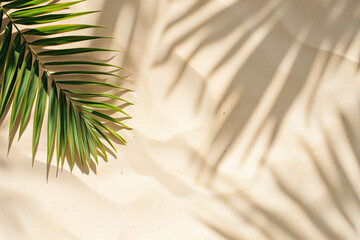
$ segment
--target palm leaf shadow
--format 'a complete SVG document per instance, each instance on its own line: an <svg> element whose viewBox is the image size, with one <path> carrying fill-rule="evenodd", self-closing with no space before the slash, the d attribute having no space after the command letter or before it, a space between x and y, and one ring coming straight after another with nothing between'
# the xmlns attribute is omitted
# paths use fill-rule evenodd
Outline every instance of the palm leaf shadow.
<svg viewBox="0 0 360 240"><path fill-rule="evenodd" d="M263 203L258 198L250 197L241 190L235 182L228 183L238 190L231 194L218 194L217 199L219 203L237 215L239 223L230 222L226 219L210 218L202 216L198 217L203 223L219 235L227 239L237 239L242 240L250 239L242 229L227 227L245 222L259 234L266 240L277 239L281 236L287 236L281 239L293 239L297 240L312 239L315 235L303 235L309 232L309 225L323 239L357 239L359 235L359 224L357 220L360 216L360 204L359 193L348 173L349 169L343 168L347 164L354 164L359 166L359 156L353 151L354 159L346 159L339 154L341 146L334 144L339 140L339 136L323 128L323 122L319 123L323 138L324 150L329 153L328 160L316 155L317 149L308 143L302 136L298 136L300 146L308 156L308 159L298 159L298 161L309 161L312 170L308 171L316 175L317 180L312 182L313 186L318 185L325 190L322 197L317 202L309 201L309 196L297 186L297 180L290 181L283 171L278 171L275 165L267 167L275 187L273 191L272 201L281 198L296 209L298 217L291 217L281 209L275 210ZM359 145L359 139L358 134L354 135L349 118L340 112L343 132L342 138L348 138L350 147ZM336 227L328 216L328 211L318 207L323 204L323 199L327 199L331 208L332 216L336 216L337 222L342 221L342 228ZM260 224L258 217L262 219ZM299 222L299 218L305 218ZM266 218L266 224L263 223Z"/></svg>
<svg viewBox="0 0 360 240"><path fill-rule="evenodd" d="M178 69L178 74L174 77L167 93L172 94L181 81L185 80L185 72L191 68L189 63L203 54L209 58L216 55L211 52L204 53L208 47L243 29L231 46L225 47L215 64L207 68L203 82L203 87L198 90L199 101L193 104L195 111L199 111L204 103L201 99L208 87L207 81L213 81L219 78L222 70L230 64L238 66L230 79L225 79L227 86L221 97L215 104L214 116L212 120L216 121L224 110L226 103L232 102L233 108L224 114L222 126L218 128L216 135L208 144L208 151L201 154L200 159L194 155L194 162L198 164L199 174L203 172L205 162L211 159L212 165L212 172L209 177L214 176L232 148L240 141L241 153L237 158L239 167L246 165L247 161L256 161L260 169L265 163L265 159L277 137L284 120L298 98L307 93L304 108L305 117L313 112L312 107L325 74L330 65L335 69L340 66L343 61L352 61L343 56L350 48L359 30L359 21L352 12L359 7L359 3L355 1L347 1L337 13L336 20L330 22L331 14L335 8L332 4L322 5L323 12L330 14L321 18L319 23L304 19L290 27L286 21L293 20L294 12L301 8L303 4L295 1L236 1L203 20L199 21L194 21L192 26L181 32L182 24L203 11L213 3L209 1L197 1L182 13L168 21L163 33L164 38L171 32L177 31L181 33L171 42L155 65L166 64L172 55L176 54L177 49L188 42L197 41L196 45ZM261 154L254 159L254 147L264 136L264 132L270 129ZM193 36L201 34L200 40L193 40ZM323 26L322 31L318 32L319 26ZM335 35L332 29L339 31ZM265 107L264 101L270 103Z"/></svg>

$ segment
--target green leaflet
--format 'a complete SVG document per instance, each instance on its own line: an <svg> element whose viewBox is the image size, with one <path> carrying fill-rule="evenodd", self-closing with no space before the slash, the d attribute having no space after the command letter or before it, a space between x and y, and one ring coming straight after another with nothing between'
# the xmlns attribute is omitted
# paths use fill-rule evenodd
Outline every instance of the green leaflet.
<svg viewBox="0 0 360 240"><path fill-rule="evenodd" d="M131 117L130 115L129 115L121 109L113 105L106 103L93 101L93 100L84 99L72 97L70 97L71 100L79 102L92 107L101 108L112 110L114 110L122 113L128 117L132 118Z"/></svg>
<svg viewBox="0 0 360 240"><path fill-rule="evenodd" d="M35 109L34 119L33 134L33 142L32 147L33 155L34 157L36 147L39 140L41 127L43 121L45 110L47 98L46 98L48 87L47 73L45 71L42 76L38 93Z"/></svg>
<svg viewBox="0 0 360 240"><path fill-rule="evenodd" d="M8 15L12 18L21 18L32 17L56 11L61 10L65 8L78 3L84 1L84 0L80 1L78 1L65 3L55 4L42 6L38 7L23 9L24 10L19 10Z"/></svg>
<svg viewBox="0 0 360 240"><path fill-rule="evenodd" d="M13 105L11 114L9 132L9 136L10 136L12 129L17 118L23 103L28 84L30 75L32 68L32 54L33 53L29 52L26 57L25 60L22 65L21 72L20 72L16 86L13 102Z"/></svg>
<svg viewBox="0 0 360 240"><path fill-rule="evenodd" d="M95 143L95 139L94 138L90 132L90 131L87 125L86 126L86 121L83 119L82 114L80 114L81 118L84 127L85 128L81 130L84 131L87 139L88 140L89 148L91 153L94 157L97 164L98 164L98 159L96 147ZM106 153L103 155L106 156Z"/></svg>
<svg viewBox="0 0 360 240"><path fill-rule="evenodd" d="M131 89L125 88L115 85L107 83L94 81L90 81L74 80L70 80L68 81L58 81L56 82L60 84L71 85L96 85L109 87L121 89L129 91L133 91Z"/></svg>
<svg viewBox="0 0 360 240"><path fill-rule="evenodd" d="M73 48L69 49L65 49L53 50L43 51L37 54L40 56L53 56L70 55L84 53L97 52L101 51L103 52L110 51L114 51L116 50L97 48Z"/></svg>
<svg viewBox="0 0 360 240"><path fill-rule="evenodd" d="M55 72L51 74L54 75L71 75L76 74L76 75L80 74L97 75L104 75L113 76L119 78L124 78L118 75L107 72L93 71L61 71L59 72Z"/></svg>
<svg viewBox="0 0 360 240"><path fill-rule="evenodd" d="M61 114L59 116L61 121L60 136L57 138L62 142L57 144L59 145L59 148L61 144L61 153L62 165L64 161L66 148L68 140L68 120L67 122L68 116L68 103L67 99L65 95L61 90L60 93L60 102L59 106Z"/></svg>
<svg viewBox="0 0 360 240"><path fill-rule="evenodd" d="M117 154L117 151L113 144L112 143L104 133L96 126L98 124L92 120L94 119L88 115L83 113L84 114L80 114L83 116L87 123L91 128L93 132L93 136L94 136L98 137L96 135L96 133L100 135L105 141L109 143L109 144ZM100 148L106 157L106 152L103 146L98 138L97 139L94 137L95 140Z"/></svg>
<svg viewBox="0 0 360 240"><path fill-rule="evenodd" d="M69 90L64 89L64 91L69 93L79 95L83 95L95 97L103 97L107 98L116 99L127 103L132 105L134 104L122 98L118 97L114 95L108 94L98 93L84 92Z"/></svg>
<svg viewBox="0 0 360 240"><path fill-rule="evenodd" d="M48 117L47 138L47 151L48 149L47 160L49 164L51 156L55 137L56 126L57 122L58 104L57 88L54 81L53 80L49 90L49 98Z"/></svg>
<svg viewBox="0 0 360 240"><path fill-rule="evenodd" d="M89 139L87 138L86 129L84 121L82 117L79 117L79 118L81 133L82 146L84 151L85 157L90 167L91 161L90 153L89 144L88 146Z"/></svg>
<svg viewBox="0 0 360 240"><path fill-rule="evenodd" d="M74 163L74 154L75 150L74 135L75 129L73 129L77 127L77 125L75 121L73 111L74 111L72 102L71 104L70 102L69 105L67 109L67 117L68 135L68 142L70 155L71 167L73 167Z"/></svg>
<svg viewBox="0 0 360 240"><path fill-rule="evenodd" d="M86 114L86 117L95 125L101 126L103 128L107 130L108 130L109 133L115 137L120 140L124 143L126 143L125 139L124 139L110 128L105 125L98 120L94 118L89 115Z"/></svg>
<svg viewBox="0 0 360 240"><path fill-rule="evenodd" d="M39 69L38 60L36 59L33 64L29 79L28 86L25 94L21 117L19 135L19 139L22 134L24 130L25 125L29 117L35 97L36 92L38 84L39 76Z"/></svg>
<svg viewBox="0 0 360 240"><path fill-rule="evenodd" d="M100 66L113 67L126 71L125 69L119 66L114 65L105 63L98 62L86 61L61 61L57 62L48 62L44 64L47 66L51 66L68 65L93 65Z"/></svg>
<svg viewBox="0 0 360 240"><path fill-rule="evenodd" d="M63 136L63 132L64 130L62 121L62 114L63 114L62 110L62 106L64 103L64 95L62 91L60 91L59 96L59 100L58 102L56 112L57 110L56 131L57 131L56 138L56 153L57 167L59 166L61 155Z"/></svg>
<svg viewBox="0 0 360 240"><path fill-rule="evenodd" d="M12 28L12 24L13 23L9 22L5 29L4 37L0 47L0 68L2 69L6 61L6 58L10 44L11 40Z"/></svg>
<svg viewBox="0 0 360 240"><path fill-rule="evenodd" d="M81 134L79 128L79 123L78 114L75 110L72 103L70 103L69 106L69 110L68 115L69 115L68 119L69 133L69 141L71 160L71 164L73 167L74 163L74 155L75 147L76 145L77 152L80 158L81 163L84 164L83 158L83 154L81 138Z"/></svg>
<svg viewBox="0 0 360 240"><path fill-rule="evenodd" d="M94 13L99 11L88 11L86 12L73 13L65 14L52 14L41 16L40 16L25 18L16 19L14 22L19 24L28 25L40 24L49 23L55 22L71 18L89 14Z"/></svg>
<svg viewBox="0 0 360 240"><path fill-rule="evenodd" d="M0 9L0 28L2 25L3 17L4 13L2 9Z"/></svg>
<svg viewBox="0 0 360 240"><path fill-rule="evenodd" d="M6 9L16 9L28 7L34 6L36 5L50 1L52 0L17 0L3 6Z"/></svg>
<svg viewBox="0 0 360 240"><path fill-rule="evenodd" d="M129 129L133 129L129 127L128 126L121 122L116 119L115 119L110 116L94 110L81 106L77 105L78 108L82 110L90 113L94 115L102 118L113 122L121 125Z"/></svg>
<svg viewBox="0 0 360 240"><path fill-rule="evenodd" d="M81 137L81 131L79 127L79 121L78 112L74 110L76 109L74 108L73 107L72 114L73 114L73 118L74 122L71 124L73 124L73 128L72 128L74 132L74 140L78 155L79 155L82 165L84 165L84 159L82 142Z"/></svg>
<svg viewBox="0 0 360 240"><path fill-rule="evenodd" d="M3 83L7 83L8 85L8 87L4 87L5 91L4 91L2 96L3 104L4 107L8 105L10 103L11 99L11 97L13 94L18 77L21 75L21 71L23 64L25 53L25 43L22 43L19 49L20 53L20 54L18 58L17 66L16 67L13 76L10 81L8 81L9 79L3 81ZM5 109L6 108L2 109L5 110Z"/></svg>
<svg viewBox="0 0 360 240"><path fill-rule="evenodd" d="M15 38L14 42L10 50L8 58L5 65L5 68L3 81L1 87L0 113L0 117L2 116L9 101L14 87L19 67L19 64L21 68L22 61L23 56L25 52L25 45L20 45L20 35L18 34Z"/></svg>
<svg viewBox="0 0 360 240"><path fill-rule="evenodd" d="M77 42L89 40L104 38L108 38L107 37L95 36L65 36L63 37L49 38L37 40L30 43L32 45L50 46L59 45Z"/></svg>
<svg viewBox="0 0 360 240"><path fill-rule="evenodd" d="M67 32L84 29L89 28L103 28L100 26L89 25L79 24L66 24L64 25L58 25L42 27L37 28L26 31L22 34L29 35L45 36Z"/></svg>
<svg viewBox="0 0 360 240"><path fill-rule="evenodd" d="M106 135L94 124L92 124L92 126L95 132L97 132L102 138L106 140L116 153L117 153L117 151L113 144L112 143Z"/></svg>
<svg viewBox="0 0 360 240"><path fill-rule="evenodd" d="M97 146L98 146L100 150L103 154L106 160L108 159L107 154L104 147L102 143L96 134L93 126L86 118L82 118L84 119L84 122L87 128L87 132L91 135L91 137L95 142ZM79 114L83 117L85 115L82 113Z"/></svg>

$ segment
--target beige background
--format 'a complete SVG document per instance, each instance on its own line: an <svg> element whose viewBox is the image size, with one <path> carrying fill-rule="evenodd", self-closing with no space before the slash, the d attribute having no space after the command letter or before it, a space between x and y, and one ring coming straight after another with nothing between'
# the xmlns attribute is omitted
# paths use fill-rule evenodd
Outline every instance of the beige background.
<svg viewBox="0 0 360 240"><path fill-rule="evenodd" d="M100 59L124 66L133 73L124 85L137 90L124 96L136 104L125 109L133 115L133 119L125 121L136 130L119 132L129 141L128 146L117 146L120 155L91 169L75 167L71 174L67 165L56 175L56 163L51 165L47 183L46 150L46 137L44 132L33 167L31 156L31 127L27 129L20 142L14 141L8 155L8 118L1 127L0 176L0 239L110 239L162 239L305 240L358 240L360 233L359 165L360 149L359 112L360 3L356 0L98 0L89 0L76 6L74 10L102 10L101 13L79 19L86 23L103 25L108 29L93 32L116 37L116 41L101 41L93 44L127 51L116 56L100 55Z"/></svg>

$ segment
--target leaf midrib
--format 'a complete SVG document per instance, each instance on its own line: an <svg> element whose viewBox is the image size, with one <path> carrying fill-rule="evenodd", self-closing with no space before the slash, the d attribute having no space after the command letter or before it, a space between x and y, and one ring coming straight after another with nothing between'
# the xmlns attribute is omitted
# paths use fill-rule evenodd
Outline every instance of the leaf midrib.
<svg viewBox="0 0 360 240"><path fill-rule="evenodd" d="M24 41L25 43L29 48L32 53L38 60L42 67L42 68L51 79L56 85L59 90L60 91L64 93L68 101L69 101L72 103L74 102L63 89L57 82L50 72L47 68L45 64L40 58L39 56L32 47L29 41L28 42L24 35L21 31L17 26L13 19L11 17L7 12L4 7L0 3L0 8L5 14L8 18L9 20L16 29Z"/></svg>

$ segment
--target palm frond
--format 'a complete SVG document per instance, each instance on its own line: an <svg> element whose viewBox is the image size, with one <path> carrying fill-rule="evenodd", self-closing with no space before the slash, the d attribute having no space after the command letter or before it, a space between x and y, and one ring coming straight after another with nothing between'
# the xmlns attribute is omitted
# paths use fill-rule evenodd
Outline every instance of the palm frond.
<svg viewBox="0 0 360 240"><path fill-rule="evenodd" d="M108 38L103 36L71 35L72 32L89 28L100 28L100 26L81 24L65 24L49 25L47 24L75 17L93 13L97 11L89 11L73 13L56 13L85 0L62 3L49 3L50 0L9 0L0 2L0 27L3 34L0 47L0 70L3 75L0 91L0 118L5 116L7 107L12 104L9 131L9 135L14 131L16 122L19 121L19 139L25 129L33 108L35 109L34 116L32 149L34 157L47 107L47 162L51 161L54 148L56 152L57 165L64 162L66 152L69 151L71 168L73 167L75 155L79 157L82 164L90 164L93 158L98 164L98 149L107 158L106 149L102 140L111 146L116 153L116 149L108 136L113 137L126 144L126 140L102 121L108 121L124 128L131 129L127 125L100 110L109 110L121 113L127 117L131 117L124 110L112 104L90 99L99 97L116 100L128 104L133 104L122 98L111 94L86 91L76 91L66 87L75 85L87 87L92 86L101 86L115 89L130 90L116 85L99 81L71 79L65 81L56 78L62 75L73 77L81 75L88 76L100 75L123 79L121 75L106 71L93 71L94 66L124 70L118 66L106 63L84 60L63 60L59 61L58 56L65 56L84 53L118 51L111 49L84 47L78 48L44 49L40 51L35 51L33 46L48 47L99 39ZM82 66L82 69L65 71L50 71L51 66ZM8 24L3 26L3 18L8 20ZM20 25L26 25L28 29L22 30ZM30 27L36 24L44 24L44 26ZM56 34L63 34L58 37L52 37ZM42 56L46 56L46 61L42 59ZM13 32L17 35L12 39ZM83 69L87 66L89 70Z"/></svg>

